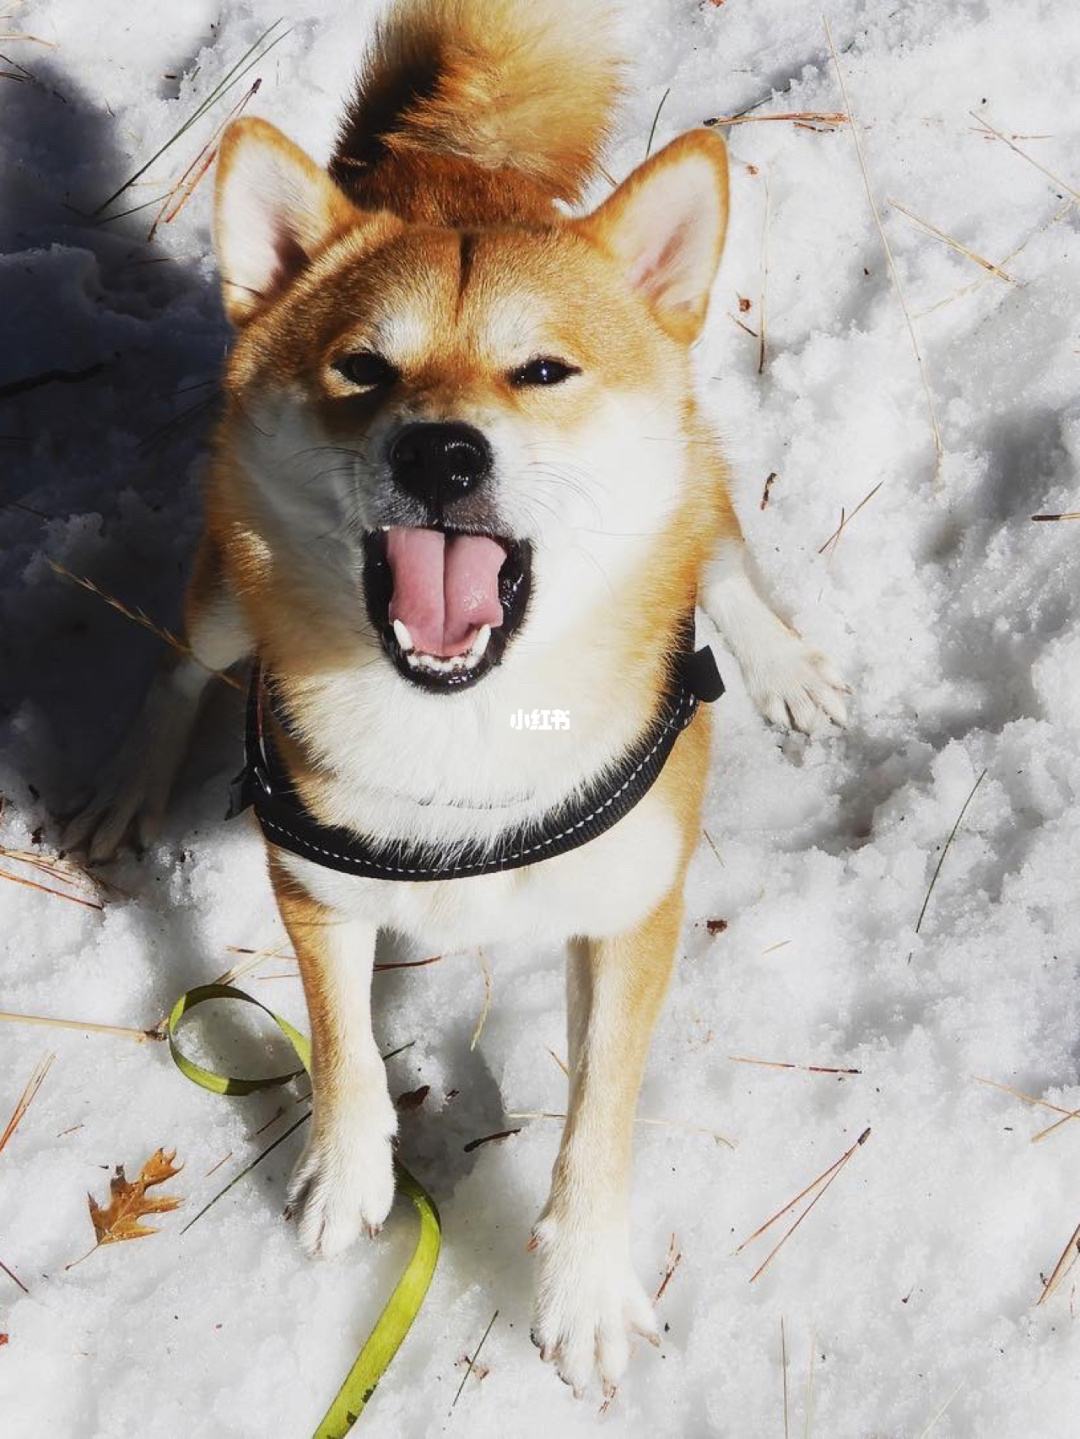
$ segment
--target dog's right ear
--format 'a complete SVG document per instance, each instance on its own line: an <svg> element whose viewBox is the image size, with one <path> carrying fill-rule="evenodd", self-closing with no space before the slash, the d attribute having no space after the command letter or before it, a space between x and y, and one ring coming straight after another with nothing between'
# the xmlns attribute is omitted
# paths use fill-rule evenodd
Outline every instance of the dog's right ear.
<svg viewBox="0 0 1080 1439"><path fill-rule="evenodd" d="M239 327L278 295L334 237L356 224L361 215L324 171L278 129L258 117L235 120L223 135L218 162L215 209L215 241L222 279L224 307L230 320Z"/></svg>

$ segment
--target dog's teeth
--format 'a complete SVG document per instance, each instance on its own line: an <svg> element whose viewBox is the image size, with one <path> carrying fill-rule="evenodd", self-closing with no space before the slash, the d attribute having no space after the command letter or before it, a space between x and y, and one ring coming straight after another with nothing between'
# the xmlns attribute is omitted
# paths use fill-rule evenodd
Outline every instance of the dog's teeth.
<svg viewBox="0 0 1080 1439"><path fill-rule="evenodd" d="M483 624L479 630L468 652L469 658L478 659L485 654L492 632L490 624Z"/></svg>
<svg viewBox="0 0 1080 1439"><path fill-rule="evenodd" d="M413 644L410 632L406 626L401 620L396 618L393 622L393 631L400 647L404 653L409 653L413 648Z"/></svg>

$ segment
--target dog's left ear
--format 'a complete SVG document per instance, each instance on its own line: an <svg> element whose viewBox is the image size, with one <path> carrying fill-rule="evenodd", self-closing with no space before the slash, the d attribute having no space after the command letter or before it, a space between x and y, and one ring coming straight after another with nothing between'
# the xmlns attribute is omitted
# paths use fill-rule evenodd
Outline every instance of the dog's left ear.
<svg viewBox="0 0 1080 1439"><path fill-rule="evenodd" d="M726 145L720 136L703 129L682 135L639 167L595 212L576 225L622 263L628 284L645 298L663 329L686 344L696 339L704 323L710 290L723 248L728 216L728 170Z"/></svg>

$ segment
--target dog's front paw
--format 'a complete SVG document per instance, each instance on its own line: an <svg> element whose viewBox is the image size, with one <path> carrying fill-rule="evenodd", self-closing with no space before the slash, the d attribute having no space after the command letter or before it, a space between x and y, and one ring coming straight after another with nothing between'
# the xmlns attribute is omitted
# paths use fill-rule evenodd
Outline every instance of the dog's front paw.
<svg viewBox="0 0 1080 1439"><path fill-rule="evenodd" d="M532 1337L545 1361L553 1362L562 1380L581 1398L595 1374L599 1378L605 1397L611 1397L629 1359L631 1333L638 1333L655 1345L660 1343L652 1306L631 1265L625 1228L620 1227L599 1231L548 1216L538 1222L529 1246L539 1253L539 1279Z"/></svg>
<svg viewBox="0 0 1080 1439"><path fill-rule="evenodd" d="M334 1133L314 1134L292 1175L288 1191L288 1211L299 1215L298 1233L303 1249L313 1257L330 1258L343 1252L363 1234L372 1237L379 1232L391 1208L394 1195L393 1145L393 1122L388 1130L386 1122Z"/></svg>
<svg viewBox="0 0 1080 1439"><path fill-rule="evenodd" d="M847 697L852 692L825 655L813 648L797 633L778 623L776 628L756 644L744 666L747 688L754 703L768 721L779 727L814 734L829 719L842 728L847 722Z"/></svg>
<svg viewBox="0 0 1080 1439"><path fill-rule="evenodd" d="M158 834L166 807L172 776L154 773L151 766L143 763L123 773L119 766L110 767L92 799L68 821L61 835L60 845L64 852L85 854L93 864L112 859L130 832L139 848L147 847Z"/></svg>

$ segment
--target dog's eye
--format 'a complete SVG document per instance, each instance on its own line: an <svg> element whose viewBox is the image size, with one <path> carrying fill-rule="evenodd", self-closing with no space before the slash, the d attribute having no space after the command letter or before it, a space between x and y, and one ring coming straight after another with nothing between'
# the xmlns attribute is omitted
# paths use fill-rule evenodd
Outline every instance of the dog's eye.
<svg viewBox="0 0 1080 1439"><path fill-rule="evenodd" d="M335 368L350 383L356 386L368 389L390 385L399 377L399 371L377 352L361 351L344 356L335 363Z"/></svg>
<svg viewBox="0 0 1080 1439"><path fill-rule="evenodd" d="M515 387L548 386L560 384L570 377L581 373L578 368L559 359L551 357L540 357L530 361L513 372L511 376L511 382Z"/></svg>

